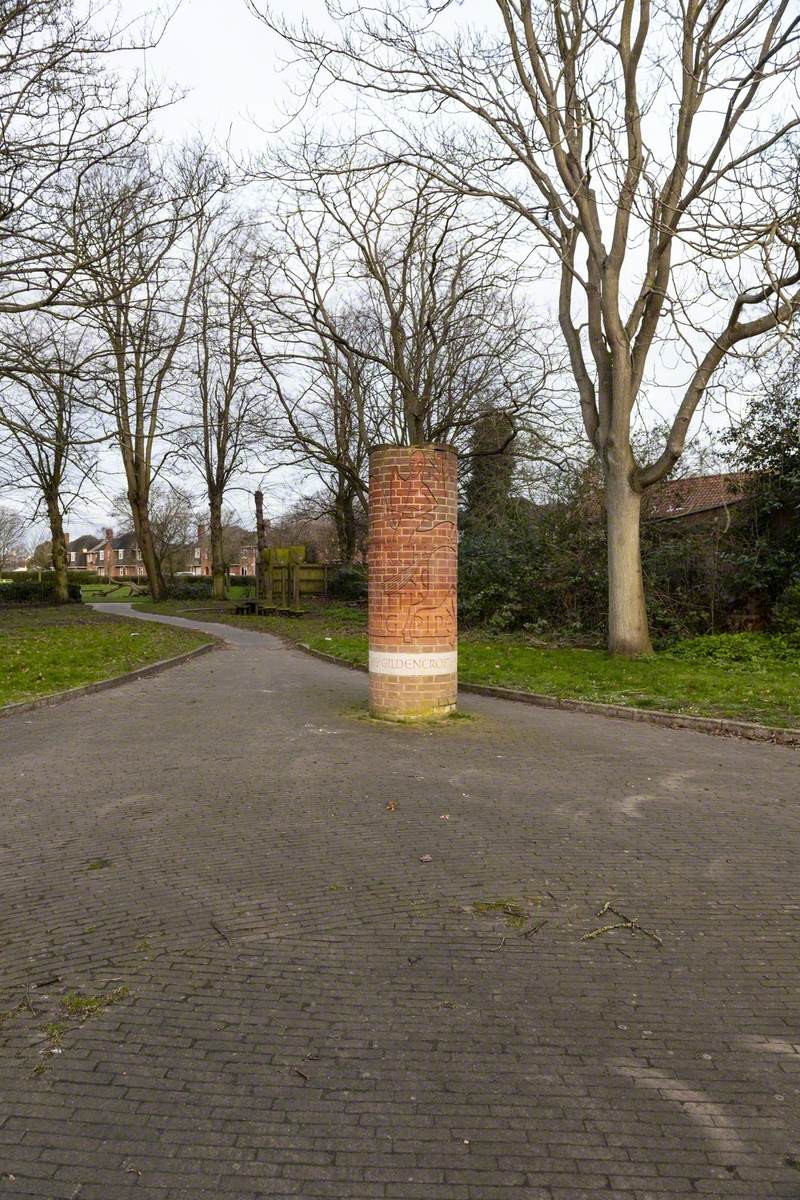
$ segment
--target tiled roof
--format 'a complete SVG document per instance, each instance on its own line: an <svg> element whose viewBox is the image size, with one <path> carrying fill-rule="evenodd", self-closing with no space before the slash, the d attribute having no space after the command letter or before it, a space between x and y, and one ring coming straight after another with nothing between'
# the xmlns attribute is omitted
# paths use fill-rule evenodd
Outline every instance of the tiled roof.
<svg viewBox="0 0 800 1200"><path fill-rule="evenodd" d="M129 531L129 532L112 537L111 544L112 549L136 549L137 545L137 540L135 531ZM86 548L91 551L98 551L104 549L106 545L106 539L104 537L100 539L93 539L93 543Z"/></svg>
<svg viewBox="0 0 800 1200"><path fill-rule="evenodd" d="M716 510L740 503L747 499L750 484L754 473L735 472L668 480L654 488L647 494L647 517L656 520L676 519L703 512Z"/></svg>

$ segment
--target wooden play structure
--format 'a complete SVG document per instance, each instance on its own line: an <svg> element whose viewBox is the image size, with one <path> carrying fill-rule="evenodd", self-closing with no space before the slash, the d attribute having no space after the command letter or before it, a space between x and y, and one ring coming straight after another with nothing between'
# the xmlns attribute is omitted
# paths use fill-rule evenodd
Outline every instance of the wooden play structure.
<svg viewBox="0 0 800 1200"><path fill-rule="evenodd" d="M305 546L270 548L261 551L262 571L257 574L256 596L241 599L236 603L235 612L243 614L267 615L272 613L294 616L302 616L305 610L301 607L301 597L322 594L327 590L327 564L305 563Z"/></svg>

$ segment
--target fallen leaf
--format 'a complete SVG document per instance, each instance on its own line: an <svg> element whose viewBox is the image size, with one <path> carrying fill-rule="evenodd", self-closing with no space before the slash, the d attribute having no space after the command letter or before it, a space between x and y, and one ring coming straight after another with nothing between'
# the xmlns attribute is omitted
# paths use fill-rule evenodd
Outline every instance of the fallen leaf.
<svg viewBox="0 0 800 1200"><path fill-rule="evenodd" d="M387 811L395 811L397 807L396 801L392 800L385 805Z"/></svg>
<svg viewBox="0 0 800 1200"><path fill-rule="evenodd" d="M430 854L425 855L421 856L419 861L423 863L431 862L434 860Z"/></svg>

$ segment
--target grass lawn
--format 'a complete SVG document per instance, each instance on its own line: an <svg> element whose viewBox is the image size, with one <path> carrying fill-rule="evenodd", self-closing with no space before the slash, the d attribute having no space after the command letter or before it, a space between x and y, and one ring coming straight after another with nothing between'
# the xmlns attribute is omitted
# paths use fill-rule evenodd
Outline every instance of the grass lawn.
<svg viewBox="0 0 800 1200"><path fill-rule="evenodd" d="M459 642L459 677L463 682L511 687L563 698L583 699L695 715L726 717L783 727L800 727L800 639L788 640L763 634L743 634L687 639L648 659L633 661L612 658L597 649L546 648L528 643L524 634L492 635L474 629L461 634ZM149 610L189 614L191 608L204 608L203 619L279 634L360 665L367 662L366 611L333 604L313 606L303 618L234 616L230 608L207 601L136 605Z"/></svg>
<svg viewBox="0 0 800 1200"><path fill-rule="evenodd" d="M123 619L98 613L77 604L57 607L0 607L0 705L26 700L105 679L178 654L207 642L206 636L182 629Z"/></svg>

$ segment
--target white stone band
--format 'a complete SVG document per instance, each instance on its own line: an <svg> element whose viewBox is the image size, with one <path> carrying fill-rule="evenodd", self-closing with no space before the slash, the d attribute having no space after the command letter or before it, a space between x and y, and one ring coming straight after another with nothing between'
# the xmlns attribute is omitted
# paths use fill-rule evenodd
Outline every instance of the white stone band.
<svg viewBox="0 0 800 1200"><path fill-rule="evenodd" d="M456 651L438 653L416 652L387 652L369 649L369 670L371 674L381 674L397 676L415 676L454 675L457 671L457 660L458 656Z"/></svg>

